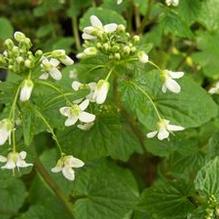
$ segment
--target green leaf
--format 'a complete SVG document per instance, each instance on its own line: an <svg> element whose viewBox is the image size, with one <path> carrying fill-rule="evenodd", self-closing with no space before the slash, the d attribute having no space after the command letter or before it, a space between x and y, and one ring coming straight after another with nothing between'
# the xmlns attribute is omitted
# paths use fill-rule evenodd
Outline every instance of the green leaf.
<svg viewBox="0 0 219 219"><path fill-rule="evenodd" d="M105 9L100 7L98 8L93 8L95 7L91 8L83 15L83 16L80 20L80 29L83 30L83 28L91 25L90 22L90 17L91 15L95 15L100 19L103 24L114 23L126 25L126 21L124 19L121 15L114 11L109 9Z"/></svg>
<svg viewBox="0 0 219 219"><path fill-rule="evenodd" d="M209 196L213 195L217 200L219 203L219 157L217 156L216 158L208 162L198 173L195 180L195 186L196 190L197 190L208 196Z"/></svg>
<svg viewBox="0 0 219 219"><path fill-rule="evenodd" d="M85 131L81 130L76 127L67 129L59 132L59 137L63 146L64 146L65 150L78 156L83 160L93 160L101 157L110 156L115 159L118 159L126 161L134 152L141 152L140 143L136 137L131 131L129 127L117 117L113 114L108 113L104 113L97 116L94 126L89 130Z"/></svg>
<svg viewBox="0 0 219 219"><path fill-rule="evenodd" d="M2 173L1 172L0 187L0 204L1 202L0 209L0 218L3 219L9 219L18 212L18 211L22 206L25 200L27 194L26 191L24 184L20 180L13 177L7 176L7 179L2 177Z"/></svg>
<svg viewBox="0 0 219 219"><path fill-rule="evenodd" d="M88 219L92 218L99 219L122 219L129 218L133 211L137 203L139 198L139 194L136 182L132 175L129 171L116 166L113 162L100 161L84 168L81 172L77 179L73 188L74 190L72 195L77 199L74 205L75 219Z"/></svg>
<svg viewBox="0 0 219 219"><path fill-rule="evenodd" d="M13 27L9 20L8 19L4 17L0 17L0 39L4 40L8 38L12 37L13 33L14 32Z"/></svg>
<svg viewBox="0 0 219 219"><path fill-rule="evenodd" d="M219 32L215 32L211 33L207 32L200 32L197 38L197 46L199 50L199 52L195 52L192 56L195 62L202 66L204 75L210 78L215 79L219 79L219 75L218 70L219 66L218 61L219 52L217 48L218 48L219 44Z"/></svg>
<svg viewBox="0 0 219 219"><path fill-rule="evenodd" d="M219 5L217 0L205 0L207 1L203 1L199 18L200 22L203 23L208 30L217 30L219 25Z"/></svg>
<svg viewBox="0 0 219 219"><path fill-rule="evenodd" d="M188 214L195 208L189 199L191 191L191 186L186 184L181 181L174 181L170 182L164 181L158 181L156 184L149 188L144 191L141 196L141 199L138 205L138 209L151 213L155 218L164 219L185 219Z"/></svg>
<svg viewBox="0 0 219 219"><path fill-rule="evenodd" d="M180 125L186 128L191 127L195 127L199 126L208 121L217 115L217 109L216 105L206 91L188 77L184 76L181 80L178 80L181 86L181 91L178 95L170 92L164 94L161 90L162 84L158 71L152 71L145 73L140 72L140 76L139 76L134 80L121 81L120 85L120 89L122 97L122 100L127 108L131 111L135 113L140 122L150 129L156 128L156 124L158 120L158 117L154 108L153 103L163 118L170 120L173 124ZM150 96L151 100L144 94L146 93Z"/></svg>

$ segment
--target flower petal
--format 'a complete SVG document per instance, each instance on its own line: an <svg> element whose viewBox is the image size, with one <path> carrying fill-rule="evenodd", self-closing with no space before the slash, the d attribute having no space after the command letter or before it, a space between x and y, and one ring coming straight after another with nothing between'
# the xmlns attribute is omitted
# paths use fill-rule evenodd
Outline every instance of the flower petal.
<svg viewBox="0 0 219 219"><path fill-rule="evenodd" d="M62 169L62 173L65 178L71 181L74 181L75 177L75 174L73 169L69 167L65 167Z"/></svg>
<svg viewBox="0 0 219 219"><path fill-rule="evenodd" d="M59 110L62 115L67 116L69 117L70 115L70 109L72 108L68 107L61 107Z"/></svg>
<svg viewBox="0 0 219 219"><path fill-rule="evenodd" d="M158 132L159 131L154 131L147 133L146 137L147 135L147 138L151 138L155 137Z"/></svg>
<svg viewBox="0 0 219 219"><path fill-rule="evenodd" d="M87 40L94 40L97 38L95 36L85 33L82 34L82 39Z"/></svg>
<svg viewBox="0 0 219 219"><path fill-rule="evenodd" d="M2 169L14 169L16 166L15 162L11 160L8 160L6 164L5 165L0 168Z"/></svg>
<svg viewBox="0 0 219 219"><path fill-rule="evenodd" d="M160 128L158 134L158 139L161 140L165 139L169 137L169 132L164 128Z"/></svg>
<svg viewBox="0 0 219 219"><path fill-rule="evenodd" d="M92 25L94 27L98 27L99 28L103 27L102 23L97 16L93 15L90 17L91 26Z"/></svg>
<svg viewBox="0 0 219 219"><path fill-rule="evenodd" d="M7 162L7 158L1 155L0 156L0 162L4 162L3 163Z"/></svg>
<svg viewBox="0 0 219 219"><path fill-rule="evenodd" d="M51 69L49 73L50 73L51 77L56 80L61 80L62 76L61 72L56 68L55 67Z"/></svg>
<svg viewBox="0 0 219 219"><path fill-rule="evenodd" d="M78 117L74 116L76 117L72 116L68 118L65 122L65 126L66 126L68 127L73 125L78 121Z"/></svg>
<svg viewBox="0 0 219 219"><path fill-rule="evenodd" d="M174 80L170 78L168 78L167 80L166 78L165 85L168 89L174 93L179 93L181 90L181 88L179 84Z"/></svg>
<svg viewBox="0 0 219 219"><path fill-rule="evenodd" d="M83 32L89 35L93 33L92 32L96 29L92 26L87 26L89 27L85 27L83 30Z"/></svg>
<svg viewBox="0 0 219 219"><path fill-rule="evenodd" d="M25 159L27 154L25 151L21 151L19 154L21 158L21 159Z"/></svg>
<svg viewBox="0 0 219 219"><path fill-rule="evenodd" d="M73 81L72 84L72 86L73 90L78 91L80 87L82 84L81 83L77 81Z"/></svg>
<svg viewBox="0 0 219 219"><path fill-rule="evenodd" d="M60 58L60 61L65 65L72 65L74 63L73 59L72 59L68 56L66 55L64 58Z"/></svg>
<svg viewBox="0 0 219 219"><path fill-rule="evenodd" d="M95 120L96 116L92 114L85 112L81 112L79 116L79 120L82 122L87 123L93 122Z"/></svg>
<svg viewBox="0 0 219 219"><path fill-rule="evenodd" d="M89 100L87 99L83 101L79 106L79 108L83 111L87 108L89 104Z"/></svg>
<svg viewBox="0 0 219 219"><path fill-rule="evenodd" d="M19 167L23 168L33 166L33 164L31 163L26 163L26 161L20 159L16 162L16 166Z"/></svg>
<svg viewBox="0 0 219 219"><path fill-rule="evenodd" d="M50 59L50 65L51 63L53 67L57 67L60 63L57 59L53 58Z"/></svg>
<svg viewBox="0 0 219 219"><path fill-rule="evenodd" d="M69 160L70 164L71 167L75 168L79 168L84 166L84 162L79 159L72 156L71 156Z"/></svg>
<svg viewBox="0 0 219 219"><path fill-rule="evenodd" d="M52 171L50 172L57 173L62 171L62 168L59 166L56 166L50 170Z"/></svg>
<svg viewBox="0 0 219 219"><path fill-rule="evenodd" d="M168 71L168 75L169 74L171 78L175 79L179 79L179 78L183 77L184 73L185 72L178 72Z"/></svg>
<svg viewBox="0 0 219 219"><path fill-rule="evenodd" d="M39 79L43 80L47 80L49 76L49 74L45 72L46 73L41 74L39 78Z"/></svg>
<svg viewBox="0 0 219 219"><path fill-rule="evenodd" d="M181 131L185 129L184 127L175 125L167 125L167 129L170 131Z"/></svg>
<svg viewBox="0 0 219 219"><path fill-rule="evenodd" d="M110 33L115 32L118 26L116 23L109 23L111 24L104 25L104 30L106 33Z"/></svg>

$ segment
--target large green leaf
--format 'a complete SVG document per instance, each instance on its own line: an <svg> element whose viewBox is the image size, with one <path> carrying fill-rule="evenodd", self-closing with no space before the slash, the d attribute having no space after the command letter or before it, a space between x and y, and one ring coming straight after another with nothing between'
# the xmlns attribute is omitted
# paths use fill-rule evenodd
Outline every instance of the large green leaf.
<svg viewBox="0 0 219 219"><path fill-rule="evenodd" d="M11 218L14 215L16 215L17 211L21 208L24 202L27 195L26 190L24 184L20 180L8 175L7 178L8 179L4 178L3 177L1 172L0 187L0 204L1 202L0 209L0 218L3 219L7 219Z"/></svg>
<svg viewBox="0 0 219 219"><path fill-rule="evenodd" d="M122 97L122 101L129 110L135 113L140 122L144 124L148 128L152 129L156 128L156 124L158 120L153 104L154 104L163 118L170 120L174 124L179 124L184 127L195 127L199 126L208 121L217 115L217 109L216 105L206 91L188 77L184 76L183 79L177 81L180 83L182 89L180 93L176 94L169 92L164 94L161 90L162 86L158 71L150 71L152 72L143 73L134 80L121 81L120 85L120 89ZM151 100L146 96L150 96Z"/></svg>
<svg viewBox="0 0 219 219"><path fill-rule="evenodd" d="M8 38L12 37L13 31L14 31L12 25L8 19L4 17L0 17L0 39L4 40Z"/></svg>
<svg viewBox="0 0 219 219"><path fill-rule="evenodd" d="M130 129L124 122L120 121L120 118L110 113L105 113L98 115L94 125L90 130L85 131L81 130L76 127L72 128L69 128L59 132L59 137L63 146L65 150L78 156L84 160L91 160L96 159L101 157L110 156L116 159L124 160L128 160L131 154L135 152L141 152L141 150L139 142L135 135L132 133Z"/></svg>
<svg viewBox="0 0 219 219"><path fill-rule="evenodd" d="M132 175L129 171L118 167L110 162L100 161L95 164L90 165L84 168L76 181L74 186L73 197L77 199L74 205L75 218L79 219L129 219L136 205L139 197L138 189L135 180Z"/></svg>
<svg viewBox="0 0 219 219"><path fill-rule="evenodd" d="M219 203L219 157L217 156L216 158L210 161L199 171L195 180L195 188L199 191L203 193L208 196L209 196L213 195L217 200Z"/></svg>
<svg viewBox="0 0 219 219"><path fill-rule="evenodd" d="M185 219L188 214L192 211L194 207L189 198L191 190L191 186L185 184L185 183L177 181L170 182L164 181L158 181L155 185L150 188L146 189L142 194L140 203L139 204L139 209L143 210L152 214L158 219Z"/></svg>

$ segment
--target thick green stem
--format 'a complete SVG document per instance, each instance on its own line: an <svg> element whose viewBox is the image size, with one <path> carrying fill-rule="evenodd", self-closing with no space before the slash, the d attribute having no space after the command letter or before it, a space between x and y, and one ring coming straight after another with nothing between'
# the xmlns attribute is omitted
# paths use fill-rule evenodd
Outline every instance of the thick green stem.
<svg viewBox="0 0 219 219"><path fill-rule="evenodd" d="M81 46L80 42L80 38L78 30L77 18L75 15L72 19L72 27L74 35L75 43L77 51L78 50L80 50Z"/></svg>
<svg viewBox="0 0 219 219"><path fill-rule="evenodd" d="M39 174L43 180L49 187L53 192L59 199L62 203L63 205L72 217L74 218L72 208L73 210L73 204L71 204L68 200L68 199L59 187L54 181L50 175L49 175L47 171L38 158L37 158L34 164L36 170Z"/></svg>

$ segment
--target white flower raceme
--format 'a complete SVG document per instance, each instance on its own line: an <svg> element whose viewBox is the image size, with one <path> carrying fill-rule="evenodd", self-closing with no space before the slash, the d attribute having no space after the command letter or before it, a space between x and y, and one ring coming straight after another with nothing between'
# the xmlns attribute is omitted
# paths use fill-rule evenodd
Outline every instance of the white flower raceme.
<svg viewBox="0 0 219 219"><path fill-rule="evenodd" d="M138 58L141 63L147 63L149 59L148 55L143 51L140 51L138 54Z"/></svg>
<svg viewBox="0 0 219 219"><path fill-rule="evenodd" d="M72 59L67 55L66 54L65 50L61 49L57 50L52 51L52 55L53 57L58 59L65 65L72 65L74 63L73 59Z"/></svg>
<svg viewBox="0 0 219 219"><path fill-rule="evenodd" d="M39 78L43 80L44 80L48 79L49 75L54 79L56 80L60 80L62 77L62 75L58 68L58 66L60 63L57 59L53 58L50 59L50 60L45 57L42 59L41 68L42 66L42 71L44 72Z"/></svg>
<svg viewBox="0 0 219 219"><path fill-rule="evenodd" d="M20 95L20 101L24 102L29 100L31 96L34 84L33 84L32 80L28 79L24 80L21 88Z"/></svg>
<svg viewBox="0 0 219 219"><path fill-rule="evenodd" d="M4 119L0 121L0 145L3 145L9 138L9 145L10 143L11 132L13 128L12 122L8 119Z"/></svg>
<svg viewBox="0 0 219 219"><path fill-rule="evenodd" d="M177 6L179 5L179 0L166 0L166 3L169 7L171 5L176 7Z"/></svg>
<svg viewBox="0 0 219 219"><path fill-rule="evenodd" d="M122 3L124 1L122 0L117 0L117 3L118 5Z"/></svg>
<svg viewBox="0 0 219 219"><path fill-rule="evenodd" d="M208 92L211 94L219 94L219 80L215 85L210 88Z"/></svg>
<svg viewBox="0 0 219 219"><path fill-rule="evenodd" d="M95 102L94 97L93 99L95 89L96 89L97 84L95 83L97 82L91 82L87 84L83 84L77 81L73 81L72 86L72 88L76 91L77 91L81 88L86 87L84 86L88 86L90 90L90 93L86 96L86 100L87 99L91 102Z"/></svg>
<svg viewBox="0 0 219 219"><path fill-rule="evenodd" d="M157 134L158 139L161 140L168 138L170 133L176 131L180 131L184 130L184 127L170 124L170 121L165 119L162 119L162 120L158 122L158 130L157 130L150 132L146 135L148 138L152 138L156 136Z"/></svg>
<svg viewBox="0 0 219 219"><path fill-rule="evenodd" d="M94 101L98 104L103 104L105 101L108 93L109 87L110 85L108 81L104 80L99 80L94 91L93 96L94 97L92 97Z"/></svg>
<svg viewBox="0 0 219 219"><path fill-rule="evenodd" d="M94 121L96 117L95 115L89 113L84 111L88 106L89 104L89 100L85 99L82 103L78 105L79 104L73 104L72 106L68 107L64 107L60 108L60 113L65 116L68 117L66 121L65 122L65 126L71 126L75 124L78 120L84 123L89 123Z"/></svg>
<svg viewBox="0 0 219 219"><path fill-rule="evenodd" d="M99 18L94 15L93 14L90 18L91 26L85 27L83 30L82 38L85 40L93 40L97 38L97 35L104 33L111 33L116 31L118 25L116 23L112 23L104 25L102 23L99 19Z"/></svg>
<svg viewBox="0 0 219 219"><path fill-rule="evenodd" d="M19 171L19 168L23 168L33 166L33 164L31 163L26 163L25 159L27 154L25 151L21 151L20 153L16 152L11 152L6 156L8 157L1 156L0 154L0 162L6 163L5 165L0 168L5 169L10 169L14 170L17 167Z"/></svg>
<svg viewBox="0 0 219 219"><path fill-rule="evenodd" d="M60 158L57 162L56 166L50 170L54 173L62 172L63 176L67 179L71 181L73 181L75 178L75 172L73 168L79 168L84 166L84 162L79 159L74 157L70 155L66 156L64 156Z"/></svg>
<svg viewBox="0 0 219 219"><path fill-rule="evenodd" d="M179 93L181 91L181 87L180 86L174 79L178 79L182 77L183 77L184 73L185 72L175 72L167 70L164 70L162 73L162 75L164 79L164 83L162 87L162 90L165 94L167 90L167 89L174 93Z"/></svg>

